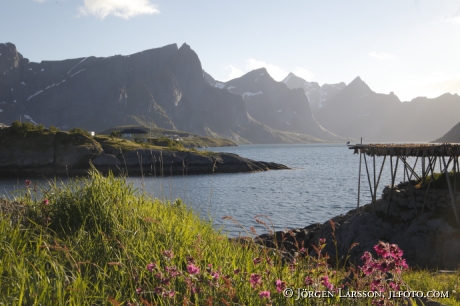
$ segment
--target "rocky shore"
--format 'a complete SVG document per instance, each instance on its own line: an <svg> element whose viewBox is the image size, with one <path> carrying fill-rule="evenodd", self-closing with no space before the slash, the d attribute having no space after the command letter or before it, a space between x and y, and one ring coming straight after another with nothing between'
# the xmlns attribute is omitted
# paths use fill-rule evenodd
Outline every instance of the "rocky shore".
<svg viewBox="0 0 460 306"><path fill-rule="evenodd" d="M382 197L375 202L375 209L373 204L368 204L360 208L358 213L356 208L343 215L337 216L322 224L315 224L302 228L261 235L256 241L268 247L277 247L293 254L302 246L309 250L311 255L316 254L310 245L317 245L319 238L327 238L327 245L324 251L329 254L331 263L335 263L336 253L332 232L336 236L338 258L343 262L349 254L349 262L360 264L360 259L365 251L373 251L373 246L382 241L397 244L404 252L404 256L411 267L454 270L460 268L460 228L455 219L448 190L430 189L427 195L425 208L423 204L425 199L426 189L422 188L416 189L415 182L402 184L393 187L389 211L387 216L388 203L391 187L387 186L383 191ZM457 210L460 210L460 194L457 193ZM351 245L358 244L350 250Z"/></svg>
<svg viewBox="0 0 460 306"><path fill-rule="evenodd" d="M139 148L137 144L118 143L107 138L104 141L76 133L59 132L46 134L36 132L27 134L27 137L0 137L0 177L49 176L85 176L92 165L103 174L109 171L131 175L174 175L246 172L285 169L290 169L282 164L250 160L234 154L206 152L187 150L175 150L168 148Z"/></svg>

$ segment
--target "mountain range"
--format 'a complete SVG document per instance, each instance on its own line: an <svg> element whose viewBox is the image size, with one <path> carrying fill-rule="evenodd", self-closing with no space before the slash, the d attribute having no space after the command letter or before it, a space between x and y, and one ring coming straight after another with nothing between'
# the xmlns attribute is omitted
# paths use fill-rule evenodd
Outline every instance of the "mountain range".
<svg viewBox="0 0 460 306"><path fill-rule="evenodd" d="M357 77L334 97L323 107L316 110L314 114L322 126L331 131L347 137L357 138L361 137L368 142L426 142L438 138L458 123L460 116L460 97L456 94L447 93L433 99L422 97L415 98L409 102L402 102L394 93L384 94L373 92L366 83Z"/></svg>
<svg viewBox="0 0 460 306"><path fill-rule="evenodd" d="M100 131L116 126L142 124L154 127L184 131L201 135L224 137L240 143L282 143L355 140L361 137L367 142L431 141L440 137L457 124L460 118L460 96L447 93L433 99L420 97L404 103L393 93L385 94L375 93L359 76L347 85L343 83L319 85L315 82L308 82L291 73L281 82L275 81L265 68L253 70L238 78L224 82L217 81L203 70L198 56L186 43L179 47L174 44L125 56L91 57L35 63L22 56L12 43L0 44L0 122L8 124L18 119L48 126L53 125L65 130L74 127Z"/></svg>
<svg viewBox="0 0 460 306"><path fill-rule="evenodd" d="M0 44L0 122L8 123L21 118L30 122L56 126L65 129L77 127L98 131L119 125L137 124L141 121L156 127L186 131L202 135L226 137L241 143L277 143L323 141L323 131L310 115L302 120L313 122L309 124L317 129L310 131L306 129L275 129L256 120L248 112L243 97L210 85L206 80L198 55L185 43L180 48L175 44L126 56L117 55L105 58L92 57L55 61L31 62L20 54L12 43ZM299 90L292 90L293 98L301 99L300 103L306 103L306 113L309 113L308 99L301 97ZM292 91L280 82L282 95L288 95ZM341 138L326 133L331 141Z"/></svg>
<svg viewBox="0 0 460 306"><path fill-rule="evenodd" d="M282 82L286 84L289 88L293 89L298 88L302 88L310 103L310 105L313 111L324 106L342 90L346 87L346 84L343 82L335 84L324 84L321 86L316 82L308 82L302 78L297 76L293 73L289 73L288 75Z"/></svg>

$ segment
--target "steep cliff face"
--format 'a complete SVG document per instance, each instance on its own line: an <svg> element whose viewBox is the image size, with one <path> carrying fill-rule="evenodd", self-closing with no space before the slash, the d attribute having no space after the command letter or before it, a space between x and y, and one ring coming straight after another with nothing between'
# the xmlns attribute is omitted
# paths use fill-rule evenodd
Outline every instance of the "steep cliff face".
<svg viewBox="0 0 460 306"><path fill-rule="evenodd" d="M333 141L341 139L322 127L313 116L308 99L302 89L289 89L284 83L275 81L269 74L265 68L261 68L250 72L239 78L234 79L224 83L218 82L205 75L207 81L215 87L223 89L233 94L241 96L244 100L247 111L252 118L275 130L310 135L317 138Z"/></svg>
<svg viewBox="0 0 460 306"><path fill-rule="evenodd" d="M253 142L280 142L269 129L249 116L243 98L210 86L204 79L200 61L196 53L185 43L179 48L174 44L125 56L118 55L106 58L89 57L59 61L44 61L40 63L31 63L20 55L13 44L1 44L0 49L0 68L3 73L0 77L0 121L7 124L20 119L49 126L53 125L63 129L78 127L98 131L118 125L136 124L139 119L158 127L182 130L203 135L228 137L237 140L243 139ZM260 138L253 138L246 130L254 130Z"/></svg>
<svg viewBox="0 0 460 306"><path fill-rule="evenodd" d="M306 96L307 96L310 103L313 113L319 108L326 106L330 100L334 98L340 91L346 87L346 84L343 82L335 84L324 84L321 86L316 82L309 82L297 76L293 73L289 73L289 74L282 82L286 84L290 89L300 88L304 90Z"/></svg>

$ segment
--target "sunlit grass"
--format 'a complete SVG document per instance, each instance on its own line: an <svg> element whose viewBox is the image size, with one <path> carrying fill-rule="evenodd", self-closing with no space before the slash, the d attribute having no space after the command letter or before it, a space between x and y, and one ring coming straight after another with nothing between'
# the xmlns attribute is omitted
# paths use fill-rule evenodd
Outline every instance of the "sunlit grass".
<svg viewBox="0 0 460 306"><path fill-rule="evenodd" d="M368 299L352 300L334 298L324 299L304 299L296 301L297 289L326 290L326 285L337 288L348 273L347 269L341 268L337 271L327 264L325 255L321 252L323 245L318 245L318 257L303 256L306 252L299 249L299 256L293 261L286 260L277 249L264 248L247 239L245 244L235 239L229 239L213 228L212 222L202 220L180 200L165 202L140 194L122 178L104 177L96 172L92 172L90 178L73 180L63 187L51 181L49 186L38 191L33 183L21 191L22 195L16 199L16 205L24 205L29 209L13 210L4 205L0 219L0 305L111 305L229 305L295 305L302 304L317 305L330 304L369 305L373 301ZM424 271L403 273L404 279L413 290L458 290L458 275L436 276ZM286 287L294 289L294 298L285 298L281 291ZM443 304L458 305L458 293ZM310 278L312 283L306 283L306 278ZM365 282L355 284L364 286Z"/></svg>

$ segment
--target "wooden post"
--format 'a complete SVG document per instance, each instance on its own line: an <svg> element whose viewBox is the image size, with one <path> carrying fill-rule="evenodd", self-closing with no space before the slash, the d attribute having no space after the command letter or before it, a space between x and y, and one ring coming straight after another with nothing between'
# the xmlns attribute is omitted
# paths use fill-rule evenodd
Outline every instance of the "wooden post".
<svg viewBox="0 0 460 306"><path fill-rule="evenodd" d="M433 183L433 188L435 188L435 186L434 173L437 161L437 158L435 157L433 157L433 166L430 168L431 172L431 180Z"/></svg>
<svg viewBox="0 0 460 306"><path fill-rule="evenodd" d="M447 170L447 165L445 161L445 157L444 156L442 157L445 169L447 184L448 182L449 194L450 192L451 201L457 223L458 224L460 225L460 221L458 215L456 205L455 196L453 192L450 180L448 171Z"/></svg>
<svg viewBox="0 0 460 306"><path fill-rule="evenodd" d="M380 180L382 172L386 159L386 155L385 154L384 159L382 163L380 171L377 182L375 189L375 191L378 187Z"/></svg>
<svg viewBox="0 0 460 306"><path fill-rule="evenodd" d="M420 179L420 178L416 176L416 174L415 169L419 158L417 155L416 160L412 168L411 169L409 165L409 167L411 171L411 176L410 174L409 181L410 181L413 175L417 178Z"/></svg>
<svg viewBox="0 0 460 306"><path fill-rule="evenodd" d="M423 156L422 159L422 178L425 178L425 172L426 174L425 165L425 156Z"/></svg>
<svg viewBox="0 0 460 306"><path fill-rule="evenodd" d="M457 175L455 171L455 166L456 166L455 164L457 163L457 159L458 158L454 157L454 167L453 165L452 170L454 173L454 194L458 193L457 192ZM455 202L457 202L456 200Z"/></svg>
<svg viewBox="0 0 460 306"><path fill-rule="evenodd" d="M359 170L359 175L358 186L358 190L357 207L357 213L359 213L360 197L360 189L361 175L361 171L362 157L362 153L360 148L359 150L360 155ZM361 145L362 143L362 136L361 138Z"/></svg>
<svg viewBox="0 0 460 306"><path fill-rule="evenodd" d="M369 186L369 187L371 194L372 202L374 210L375 212L375 208L374 195L372 189L370 178L369 172L368 169L367 161L366 157L366 153L364 153L364 158L366 169L367 175Z"/></svg>
<svg viewBox="0 0 460 306"><path fill-rule="evenodd" d="M414 202L414 209L415 207L417 218L419 214L418 215L418 210L416 206L416 199L412 189L413 186L410 184L409 183L409 188L412 198ZM405 168L406 173L407 171L407 176L409 176L409 174L407 168Z"/></svg>
<svg viewBox="0 0 460 306"><path fill-rule="evenodd" d="M406 163L407 165L406 158L404 157L399 157L402 161L404 165L403 174L403 182L406 182L406 173L407 167Z"/></svg>
<svg viewBox="0 0 460 306"><path fill-rule="evenodd" d="M399 158L398 156L396 159L395 169L393 173L392 164L392 157L390 154L390 160L392 180L392 185L390 190L390 194L388 203L386 216L388 216L390 208L391 203L392 189L393 191L396 176L398 164Z"/></svg>
<svg viewBox="0 0 460 306"><path fill-rule="evenodd" d="M374 204L376 200L376 191L377 193L376 186L376 168L375 157L375 153L373 156L373 174L374 180L373 184L374 190Z"/></svg>

